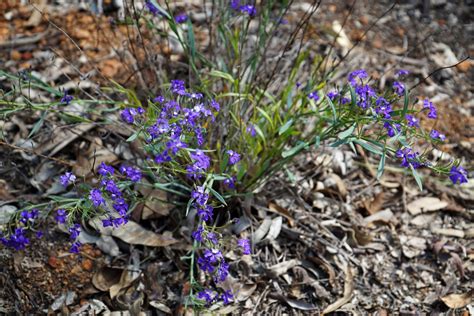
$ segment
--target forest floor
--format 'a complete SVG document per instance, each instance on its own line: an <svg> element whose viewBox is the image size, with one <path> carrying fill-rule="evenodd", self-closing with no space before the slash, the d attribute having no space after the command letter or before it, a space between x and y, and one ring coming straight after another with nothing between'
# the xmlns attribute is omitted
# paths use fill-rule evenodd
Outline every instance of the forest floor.
<svg viewBox="0 0 474 316"><path fill-rule="evenodd" d="M313 314L339 312L364 315L446 313L474 316L474 181L455 188L446 181L436 180L423 173L424 189L420 191L414 180L393 163L380 180L376 180L377 160L359 147L356 155L349 147L305 152L290 168L291 178L282 173L270 180L254 197L250 204L247 221L255 230L253 255L240 258L232 251L225 255L232 260L232 275L227 286L235 290L237 304L211 307L214 312L250 315ZM189 246L189 228L184 224L178 230L169 205L151 203L132 215L137 226L129 231L128 242L104 232L86 231L82 236L87 243L79 255L70 254L68 235L51 220L41 239L35 239L26 250L17 253L0 247L0 314L88 314L112 311L151 315L192 313L181 303L189 288L184 265L180 260ZM472 59L457 63L474 53L474 5L468 1L432 1L431 7L423 7L423 1L402 1L384 15L391 5L390 1L357 1L353 8L347 1L324 1L307 35L320 47L333 40L333 34L349 15L335 48L342 54L359 42L333 80L340 83L351 70L365 68L384 87L387 74L394 69L408 69L414 81L429 77L414 90L419 98L429 97L438 107L440 117L434 124L448 138L440 149L462 159L467 170L474 170L474 64ZM146 98L144 86L152 91L158 84L146 65L149 52L167 57L178 74L186 69L181 56L162 43L154 42L143 35L154 50L143 50L130 27L117 22L116 11L99 16L75 6L43 5L40 14L29 5L22 6L12 0L0 3L0 70L15 73L28 71L59 87L94 95L98 86L110 85L110 79L143 92L140 98ZM42 202L48 195L64 193L54 185L55 178L71 166L76 174L89 176L92 160L115 162L133 157L133 148L123 147L119 141L127 137L118 127L96 125L61 125L53 115L46 116L42 130L33 137L35 152L24 150L28 135L42 113L17 113L0 125L10 146L0 144L0 225L4 214L16 210L23 201ZM133 241L145 228L163 237L172 236L177 243L150 248ZM199 32L200 1L188 1L185 8L196 22L197 40L205 41L206 32ZM299 1L288 14L288 23L296 22L305 8L305 1ZM8 81L0 75L0 90L9 89Z"/></svg>

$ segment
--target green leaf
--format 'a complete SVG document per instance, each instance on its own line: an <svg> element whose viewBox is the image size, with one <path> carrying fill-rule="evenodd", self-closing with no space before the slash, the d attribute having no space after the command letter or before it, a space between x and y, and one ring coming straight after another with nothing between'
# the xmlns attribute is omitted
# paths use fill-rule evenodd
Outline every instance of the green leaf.
<svg viewBox="0 0 474 316"><path fill-rule="evenodd" d="M227 80L231 82L232 83L234 83L235 80L234 79L230 74L220 71L216 70L214 70L209 73L210 76L222 78Z"/></svg>
<svg viewBox="0 0 474 316"><path fill-rule="evenodd" d="M410 166L410 167L412 174L420 189L421 192L423 189L422 181L421 180L420 176L413 166L412 165L411 163Z"/></svg>
<svg viewBox="0 0 474 316"><path fill-rule="evenodd" d="M291 126L292 125L294 120L292 119L291 119L287 121L284 125L280 127L278 134L281 135L287 131Z"/></svg>
<svg viewBox="0 0 474 316"><path fill-rule="evenodd" d="M135 140L138 136L140 133L140 131L136 131L136 132L132 134L129 138L127 138L126 142L131 142Z"/></svg>
<svg viewBox="0 0 474 316"><path fill-rule="evenodd" d="M330 98L326 96L326 98L328 102L328 103L331 108L333 115L333 123L337 121L337 114L336 109L331 99Z"/></svg>
<svg viewBox="0 0 474 316"><path fill-rule="evenodd" d="M352 135L355 129L357 124L355 122L353 125L346 130L338 134L338 138L341 139L345 139Z"/></svg>
<svg viewBox="0 0 474 316"><path fill-rule="evenodd" d="M360 145L367 150L373 153L381 156L383 154L382 151L381 151L374 146L370 144L363 140L359 139L354 139L353 141L358 144Z"/></svg>
<svg viewBox="0 0 474 316"><path fill-rule="evenodd" d="M408 89L405 89L404 94L404 105L401 117L404 118L408 110L409 100L409 98Z"/></svg>
<svg viewBox="0 0 474 316"><path fill-rule="evenodd" d="M27 138L30 138L32 136L40 129L44 122L44 120L48 112L49 111L44 111L41 116L40 118L35 124L32 129Z"/></svg>
<svg viewBox="0 0 474 316"><path fill-rule="evenodd" d="M385 165L386 153L385 151L384 151L379 162L379 164L377 170L377 179L380 180L380 179L383 174Z"/></svg>
<svg viewBox="0 0 474 316"><path fill-rule="evenodd" d="M257 110L264 116L266 120L270 123L272 130L274 129L274 123L270 116L269 116L267 112L266 112L262 109L259 107L257 107Z"/></svg>
<svg viewBox="0 0 474 316"><path fill-rule="evenodd" d="M282 157L285 158L293 156L308 146L308 143L304 142L300 142L299 144L292 148L286 151L282 152Z"/></svg>
<svg viewBox="0 0 474 316"><path fill-rule="evenodd" d="M188 46L194 64L194 62L196 54L195 43L195 39L194 35L193 26L190 18L187 19L188 35Z"/></svg>
<svg viewBox="0 0 474 316"><path fill-rule="evenodd" d="M226 206L227 206L227 204L224 198L216 191L212 188L211 187L207 187L212 194L223 204Z"/></svg>
<svg viewBox="0 0 474 316"><path fill-rule="evenodd" d="M351 106L354 107L356 106L356 100L357 102L356 94L353 87L351 86L349 86L351 98Z"/></svg>

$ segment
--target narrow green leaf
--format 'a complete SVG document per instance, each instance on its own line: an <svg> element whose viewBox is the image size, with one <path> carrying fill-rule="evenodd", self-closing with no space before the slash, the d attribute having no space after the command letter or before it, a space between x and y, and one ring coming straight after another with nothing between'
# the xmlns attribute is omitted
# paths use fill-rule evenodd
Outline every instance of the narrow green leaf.
<svg viewBox="0 0 474 316"><path fill-rule="evenodd" d="M278 134L281 135L287 131L291 126L292 125L294 120L292 119L291 119L287 121L284 125L280 127Z"/></svg>
<svg viewBox="0 0 474 316"><path fill-rule="evenodd" d="M382 151L381 151L374 146L373 146L365 141L364 141L360 139L354 139L353 141L358 144L360 145L367 150L373 153L381 156L383 154Z"/></svg>
<svg viewBox="0 0 474 316"><path fill-rule="evenodd" d="M207 187L212 194L223 204L227 206L227 204L224 198L216 191L212 188L211 187Z"/></svg>
<svg viewBox="0 0 474 316"><path fill-rule="evenodd" d="M401 117L404 118L408 110L409 100L409 96L408 89L405 89L404 94L404 105Z"/></svg>
<svg viewBox="0 0 474 316"><path fill-rule="evenodd" d="M135 140L138 136L140 132L141 131L137 131L135 132L128 138L127 138L126 142L131 142Z"/></svg>
<svg viewBox="0 0 474 316"><path fill-rule="evenodd" d="M422 181L421 180L420 176L417 171L416 171L412 165L411 163L410 166L410 167L412 174L420 189L421 192L423 189Z"/></svg>
<svg viewBox="0 0 474 316"><path fill-rule="evenodd" d="M328 102L328 103L331 108L333 115L333 123L336 122L337 118L337 114L336 109L332 101L329 97L326 96L326 98Z"/></svg>
<svg viewBox="0 0 474 316"><path fill-rule="evenodd" d="M386 155L386 152L384 151L379 162L379 164L377 170L377 178L379 181L382 176L384 171Z"/></svg>
<svg viewBox="0 0 474 316"><path fill-rule="evenodd" d="M282 152L282 157L285 158L293 156L300 152L300 151L308 146L308 143L304 142L302 142L300 143L294 147L286 151Z"/></svg>
<svg viewBox="0 0 474 316"><path fill-rule="evenodd" d="M341 139L345 139L352 135L355 129L357 124L355 123L346 130L338 134L338 138Z"/></svg>
<svg viewBox="0 0 474 316"><path fill-rule="evenodd" d="M40 129L44 122L44 120L48 112L46 111L44 111L41 116L39 120L35 123L32 129L27 138L30 138L32 136Z"/></svg>

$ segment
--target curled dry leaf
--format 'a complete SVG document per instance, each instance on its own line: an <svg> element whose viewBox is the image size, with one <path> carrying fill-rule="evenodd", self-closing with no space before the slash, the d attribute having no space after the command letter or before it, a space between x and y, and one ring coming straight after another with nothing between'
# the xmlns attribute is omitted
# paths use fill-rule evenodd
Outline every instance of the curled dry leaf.
<svg viewBox="0 0 474 316"><path fill-rule="evenodd" d="M92 282L95 287L100 290L105 292L109 290L113 285L118 283L120 280L122 272L122 271L123 270L114 268L104 267L95 273L92 279Z"/></svg>
<svg viewBox="0 0 474 316"><path fill-rule="evenodd" d="M450 294L443 297L441 297L441 299L445 305L452 309L458 308L462 308L469 304L473 303L474 294L474 290L469 291L469 292L461 294Z"/></svg>

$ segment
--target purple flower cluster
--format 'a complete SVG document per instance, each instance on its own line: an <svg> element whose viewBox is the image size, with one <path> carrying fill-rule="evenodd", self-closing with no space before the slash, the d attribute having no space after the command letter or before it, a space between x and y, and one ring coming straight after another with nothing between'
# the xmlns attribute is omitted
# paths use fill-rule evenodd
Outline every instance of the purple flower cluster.
<svg viewBox="0 0 474 316"><path fill-rule="evenodd" d="M314 91L308 94L308 98L314 100L314 101L318 101L320 98L317 91Z"/></svg>
<svg viewBox="0 0 474 316"><path fill-rule="evenodd" d="M230 3L230 7L234 10L240 11L241 13L245 13L249 15L251 17L255 16L257 13L257 11L254 5L248 4L241 5L240 2L240 0L231 0Z"/></svg>
<svg viewBox="0 0 474 316"><path fill-rule="evenodd" d="M430 137L433 139L443 141L446 139L446 136L438 131L434 129L430 132Z"/></svg>
<svg viewBox="0 0 474 316"><path fill-rule="evenodd" d="M30 241L25 235L26 229L22 227L21 227L14 229L14 232L7 237L2 237L4 236L0 235L0 240L4 246L12 248L18 251L24 249L30 242Z"/></svg>
<svg viewBox="0 0 474 316"><path fill-rule="evenodd" d="M395 81L393 84L393 88L395 92L398 96L403 96L405 92L405 86L401 82Z"/></svg>
<svg viewBox="0 0 474 316"><path fill-rule="evenodd" d="M122 165L119 170L122 174L126 175L127 178L133 182L137 182L141 180L142 176L142 175L141 171L137 168L136 168L129 166Z"/></svg>
<svg viewBox="0 0 474 316"><path fill-rule="evenodd" d="M76 177L73 173L69 172L66 172L64 175L60 176L60 182L65 188L70 184L74 183L76 179Z"/></svg>
<svg viewBox="0 0 474 316"><path fill-rule="evenodd" d="M428 110L428 118L432 119L436 119L437 117L437 110L435 106L434 106L432 102L431 102L427 99L426 98L423 102L423 110Z"/></svg>
<svg viewBox="0 0 474 316"><path fill-rule="evenodd" d="M74 99L73 96L70 95L65 91L63 96L60 101L60 103L67 105L69 105L72 100Z"/></svg>
<svg viewBox="0 0 474 316"><path fill-rule="evenodd" d="M396 153L397 157L402 159L402 161L401 166L405 167L409 167L418 168L423 165L420 161L419 154L418 152L413 152L412 148L406 147L405 148L399 149Z"/></svg>
<svg viewBox="0 0 474 316"><path fill-rule="evenodd" d="M176 16L175 17L175 22L180 24L185 23L188 19L189 18L186 14L182 13L184 14L180 14Z"/></svg>
<svg viewBox="0 0 474 316"><path fill-rule="evenodd" d="M467 171L463 168L460 166L452 166L451 170L450 171L450 175L449 177L453 184L457 184L459 181L459 184L466 183L468 182L467 175Z"/></svg>
<svg viewBox="0 0 474 316"><path fill-rule="evenodd" d="M136 108L126 108L121 112L121 116L122 120L129 124L133 124L135 122L135 118L137 115L141 115L144 114L144 109L140 107Z"/></svg>

